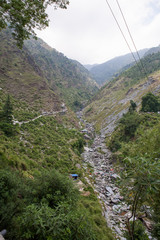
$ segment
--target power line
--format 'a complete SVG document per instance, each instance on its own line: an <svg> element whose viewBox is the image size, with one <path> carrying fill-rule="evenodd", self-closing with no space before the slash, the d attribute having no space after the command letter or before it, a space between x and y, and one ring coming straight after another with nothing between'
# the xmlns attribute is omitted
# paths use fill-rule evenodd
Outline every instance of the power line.
<svg viewBox="0 0 160 240"><path fill-rule="evenodd" d="M132 35L129 28L126 20L121 7L118 0L116 0L118 7L120 11L125 24L127 29L132 42L135 49L141 65L143 70L144 70L145 76L147 79L148 81L148 76L146 71L145 66L144 66L138 51L134 40L133 39Z"/></svg>
<svg viewBox="0 0 160 240"><path fill-rule="evenodd" d="M137 61L137 60L134 55L128 42L125 36L119 23L110 5L108 1L109 0L106 0L106 2L112 14L113 18L114 18L121 33L130 51L133 57L133 58L135 61L141 73L142 72L143 73Z"/></svg>

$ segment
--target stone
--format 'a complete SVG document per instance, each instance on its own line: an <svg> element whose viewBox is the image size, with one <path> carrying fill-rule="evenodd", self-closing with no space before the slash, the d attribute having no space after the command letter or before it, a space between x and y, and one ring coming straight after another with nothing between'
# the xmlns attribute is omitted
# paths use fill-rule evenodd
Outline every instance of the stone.
<svg viewBox="0 0 160 240"><path fill-rule="evenodd" d="M117 198L111 198L111 202L115 204L120 202L121 201Z"/></svg>
<svg viewBox="0 0 160 240"><path fill-rule="evenodd" d="M91 140L91 136L90 138L86 133L84 136L84 138L87 140Z"/></svg>
<svg viewBox="0 0 160 240"><path fill-rule="evenodd" d="M111 177L111 178L115 180L120 179L120 176L116 174L112 174Z"/></svg>
<svg viewBox="0 0 160 240"><path fill-rule="evenodd" d="M113 192L111 187L106 187L107 192L108 192L112 195L115 193Z"/></svg>
<svg viewBox="0 0 160 240"><path fill-rule="evenodd" d="M81 165L77 163L76 166L78 169L81 169Z"/></svg>
<svg viewBox="0 0 160 240"><path fill-rule="evenodd" d="M122 235L122 233L120 229L116 226L114 227L116 231L119 235Z"/></svg>

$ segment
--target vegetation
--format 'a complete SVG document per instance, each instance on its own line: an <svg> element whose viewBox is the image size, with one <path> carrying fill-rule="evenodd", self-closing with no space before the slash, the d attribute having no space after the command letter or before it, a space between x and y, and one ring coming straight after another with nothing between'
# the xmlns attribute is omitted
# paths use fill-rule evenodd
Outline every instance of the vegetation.
<svg viewBox="0 0 160 240"><path fill-rule="evenodd" d="M42 69L45 76L50 87L53 91L58 93L63 99L68 106L75 111L82 109L89 99L90 100L95 93L98 89L95 82L91 77L88 71L79 63L71 60L66 57L61 53L57 52L56 50L51 48L45 43L40 39L36 40L30 39L32 40L25 41L25 45L28 49L33 57L37 65Z"/></svg>
<svg viewBox="0 0 160 240"><path fill-rule="evenodd" d="M150 54L141 59L141 61L146 70L142 69L142 66L140 62L134 66L130 68L124 72L122 74L123 77L125 77L125 85L130 87L132 86L139 81L144 78L146 78L146 81L150 79L147 78L147 76L156 71L159 70L160 66L160 52L156 53Z"/></svg>
<svg viewBox="0 0 160 240"><path fill-rule="evenodd" d="M141 111L144 112L158 112L160 109L160 101L159 103L158 97L149 92L150 93L148 93L144 96L142 98L142 106Z"/></svg>
<svg viewBox="0 0 160 240"><path fill-rule="evenodd" d="M106 223L102 215L102 211L98 200L92 188L83 180L83 169L78 167L77 164L81 167L81 160L80 155L83 150L84 142L82 134L76 129L74 120L70 121L66 112L66 115L48 116L43 116L33 121L12 127L17 128L15 135L7 136L1 128L0 133L0 197L0 221L1 229L7 229L6 239L21 239L25 240L40 239L60 239L68 240L72 239L105 240L113 240L112 232L107 228ZM3 91L1 96L0 107L3 113L7 106L14 107L7 109L12 109L12 114L21 117L21 109L25 105L20 100L18 107L14 98L6 97ZM76 183L69 179L69 174L76 172L84 183L85 191L91 191L88 196L81 196ZM29 106L22 110L23 113L29 113ZM29 120L27 118L28 114L25 114L25 120Z"/></svg>
<svg viewBox="0 0 160 240"><path fill-rule="evenodd" d="M12 105L10 100L10 96L8 95L5 103L3 107L3 109L0 113L0 129L8 136L14 135L13 134L15 130L15 128L13 126L12 120L13 116L12 118L13 110Z"/></svg>
<svg viewBox="0 0 160 240"><path fill-rule="evenodd" d="M84 209L78 207L77 203L79 196L78 190L76 189L71 180L65 176L63 176L54 170L48 171L44 171L38 176L34 176L34 180L21 178L17 173L9 171L1 170L0 179L1 209L0 207L1 227L8 228L8 239L53 239L55 238L60 240L63 239L97 239L96 234L93 228L93 224L87 213L85 213Z"/></svg>
<svg viewBox="0 0 160 240"><path fill-rule="evenodd" d="M130 104L129 111L125 114L123 114L123 117L119 120L119 124L116 129L111 138L108 144L110 150L114 152L121 148L121 143L123 142L127 142L133 138L134 138L136 131L138 127L142 121L143 120L143 116L139 116L139 114L135 111L136 109L136 105L131 99Z"/></svg>
<svg viewBox="0 0 160 240"><path fill-rule="evenodd" d="M46 12L47 7L53 3L55 7L66 8L70 1L66 0L59 0L37 1L24 0L26 1L19 0L19 1L10 0L8 1L2 1L0 4L0 30L5 29L9 23L9 27L13 29L12 34L16 40L19 47L22 47L24 40L30 38L31 34L35 36L35 32L34 29L36 28L40 29L44 28L49 25L48 15ZM21 12L21 15L18 13Z"/></svg>
<svg viewBox="0 0 160 240"><path fill-rule="evenodd" d="M153 235L159 240L159 215L158 213L159 209L160 175L160 155L159 150L160 138L158 133L160 128L159 122L160 118L159 114L155 113L146 113L131 111L132 104L130 105L129 112L124 115L120 121L118 126L111 138L109 144L110 149L114 151L118 150L116 158L120 160L120 164L123 169L121 176L122 176L122 192L124 195L126 200L131 207L132 214L128 220L127 226L128 230L128 239L134 240L135 239L142 239L136 237L137 232L136 228L136 218L140 218L143 214L142 207L146 205L150 206L151 214L149 215L154 223L152 231ZM145 100L152 99L156 99L158 98L149 93L142 98L143 105L144 109L149 103ZM157 112L157 110L152 106L156 106L151 104L152 108L151 109ZM148 239L146 235L143 239ZM132 219L132 222L129 220Z"/></svg>
<svg viewBox="0 0 160 240"><path fill-rule="evenodd" d="M17 99L22 100L33 107L35 116L37 112L48 111L56 111L61 109L62 101L73 110L77 111L82 108L98 89L95 82L91 78L87 70L79 63L69 59L62 54L53 49L40 39L35 40L32 38L31 40L25 41L24 46L21 50L17 48L11 34L11 32L8 28L0 32L0 50L1 54L0 63L0 84L2 89L6 89L9 93ZM33 113L28 110L29 115ZM24 114L21 117L23 118Z"/></svg>

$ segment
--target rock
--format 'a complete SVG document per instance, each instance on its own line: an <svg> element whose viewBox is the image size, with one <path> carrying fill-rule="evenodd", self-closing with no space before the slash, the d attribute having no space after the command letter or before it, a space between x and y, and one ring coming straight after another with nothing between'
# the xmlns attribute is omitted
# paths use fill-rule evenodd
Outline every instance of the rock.
<svg viewBox="0 0 160 240"><path fill-rule="evenodd" d="M113 192L111 187L106 187L107 192L108 192L112 195L115 193Z"/></svg>
<svg viewBox="0 0 160 240"><path fill-rule="evenodd" d="M115 180L120 179L120 176L116 174L112 174L111 177L111 179Z"/></svg>
<svg viewBox="0 0 160 240"><path fill-rule="evenodd" d="M116 226L114 227L116 231L119 235L122 235L122 233L120 229Z"/></svg>
<svg viewBox="0 0 160 240"><path fill-rule="evenodd" d="M112 208L115 213L119 214L121 211L121 205L114 205Z"/></svg>
<svg viewBox="0 0 160 240"><path fill-rule="evenodd" d="M76 166L78 169L81 169L81 165L77 163Z"/></svg>
<svg viewBox="0 0 160 240"><path fill-rule="evenodd" d="M119 203L121 201L117 198L111 198L111 202L115 204Z"/></svg>
<svg viewBox="0 0 160 240"><path fill-rule="evenodd" d="M87 140L91 140L91 136L90 138L86 133L84 136L84 138Z"/></svg>
<svg viewBox="0 0 160 240"><path fill-rule="evenodd" d="M4 240L3 236L0 234L0 240Z"/></svg>

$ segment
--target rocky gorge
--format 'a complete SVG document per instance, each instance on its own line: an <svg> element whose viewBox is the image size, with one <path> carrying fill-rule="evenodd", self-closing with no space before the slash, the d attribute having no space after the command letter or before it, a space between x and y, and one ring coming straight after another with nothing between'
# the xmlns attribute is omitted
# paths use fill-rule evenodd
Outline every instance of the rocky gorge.
<svg viewBox="0 0 160 240"><path fill-rule="evenodd" d="M103 129L101 130L100 134L95 134L93 124L91 123L87 123L86 120L83 120L83 112L79 112L77 115L80 120L80 123L83 123L83 127L84 125L86 134L90 136L90 138L94 139L92 144L89 147L87 143L87 146L83 149L85 150L82 155L83 161L83 168L87 170L89 165L92 169L92 172L89 173L89 177L85 177L86 181L92 186L100 201L103 210L103 214L106 220L108 227L111 228L115 235L116 239L125 240L124 233L126 230L126 223L127 219L131 217L131 207L125 203L124 198L121 194L121 190L120 190L118 182L121 181L121 178L118 170L116 169L111 157L112 155L111 151L107 148L105 140L105 135ZM148 235L149 239L154 239L150 235L146 227L146 231Z"/></svg>

